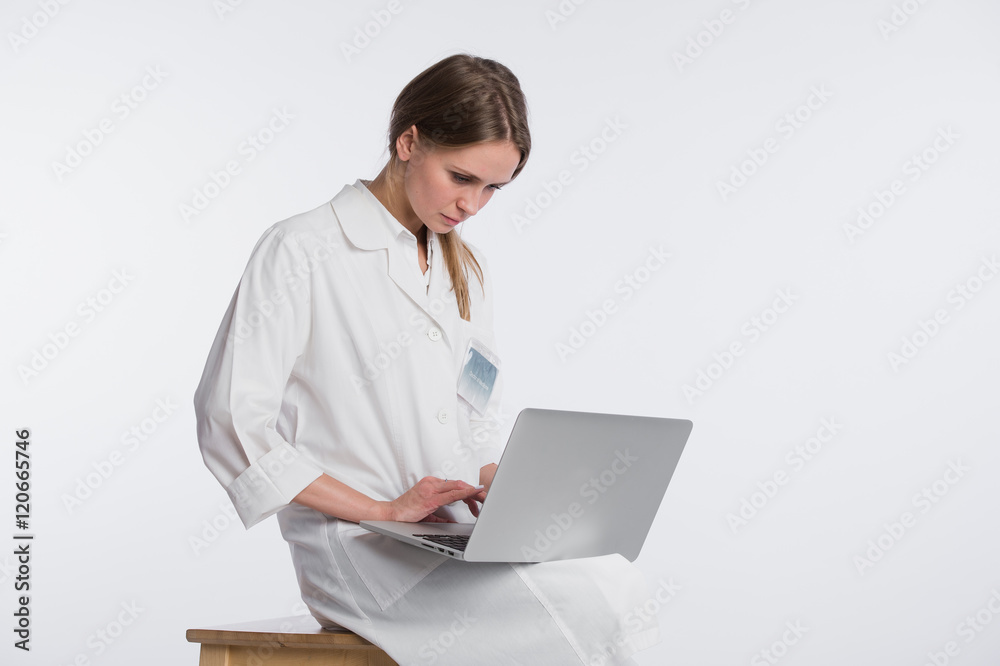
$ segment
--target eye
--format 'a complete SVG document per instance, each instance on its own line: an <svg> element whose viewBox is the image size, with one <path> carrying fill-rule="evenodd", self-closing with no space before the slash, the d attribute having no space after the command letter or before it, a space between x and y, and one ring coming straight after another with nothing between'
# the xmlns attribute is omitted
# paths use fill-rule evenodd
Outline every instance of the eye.
<svg viewBox="0 0 1000 666"><path fill-rule="evenodd" d="M466 183L470 182L470 179L460 174L453 172L452 174L455 181L459 183Z"/></svg>
<svg viewBox="0 0 1000 666"><path fill-rule="evenodd" d="M494 191L498 191L502 189L502 187L498 185L490 185L489 187Z"/></svg>

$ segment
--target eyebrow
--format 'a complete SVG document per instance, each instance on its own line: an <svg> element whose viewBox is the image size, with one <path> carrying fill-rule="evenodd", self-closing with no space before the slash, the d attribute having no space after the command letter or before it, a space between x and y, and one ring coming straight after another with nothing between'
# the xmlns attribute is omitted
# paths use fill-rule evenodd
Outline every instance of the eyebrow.
<svg viewBox="0 0 1000 666"><path fill-rule="evenodd" d="M484 183L483 179L474 174L470 171L457 165L449 164L448 168L461 173L463 176L467 177L472 181L476 183ZM507 182L492 183L489 185L504 186L510 183L512 181L505 181Z"/></svg>

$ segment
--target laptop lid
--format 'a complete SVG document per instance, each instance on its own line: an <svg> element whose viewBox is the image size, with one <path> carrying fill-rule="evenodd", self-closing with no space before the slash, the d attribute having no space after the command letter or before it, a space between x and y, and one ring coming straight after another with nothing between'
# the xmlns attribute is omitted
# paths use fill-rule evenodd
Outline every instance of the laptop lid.
<svg viewBox="0 0 1000 666"><path fill-rule="evenodd" d="M465 551L466 561L503 562L534 562L620 553L632 562L637 558L693 426L690 420L527 408L518 415L489 492Z"/></svg>

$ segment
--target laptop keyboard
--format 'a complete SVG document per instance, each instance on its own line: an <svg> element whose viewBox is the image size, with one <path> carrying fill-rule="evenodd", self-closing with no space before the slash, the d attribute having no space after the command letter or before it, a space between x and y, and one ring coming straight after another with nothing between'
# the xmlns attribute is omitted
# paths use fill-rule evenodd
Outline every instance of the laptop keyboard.
<svg viewBox="0 0 1000 666"><path fill-rule="evenodd" d="M447 535L425 534L413 534L412 536L426 540L439 545L445 546L454 550L464 552L469 539L469 535Z"/></svg>

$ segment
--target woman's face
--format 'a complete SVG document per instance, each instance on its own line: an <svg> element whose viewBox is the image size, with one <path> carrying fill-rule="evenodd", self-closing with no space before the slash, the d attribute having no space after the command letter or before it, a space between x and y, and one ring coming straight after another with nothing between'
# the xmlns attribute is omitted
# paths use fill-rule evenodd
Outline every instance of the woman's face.
<svg viewBox="0 0 1000 666"><path fill-rule="evenodd" d="M520 160L520 151L509 141L487 142L459 148L434 147L416 135L416 127L411 127L400 139L405 139L402 151L397 145L397 155L407 163L404 174L405 191L413 214L432 231L443 234L449 232L459 223L474 215L489 201L496 189L509 182Z"/></svg>

